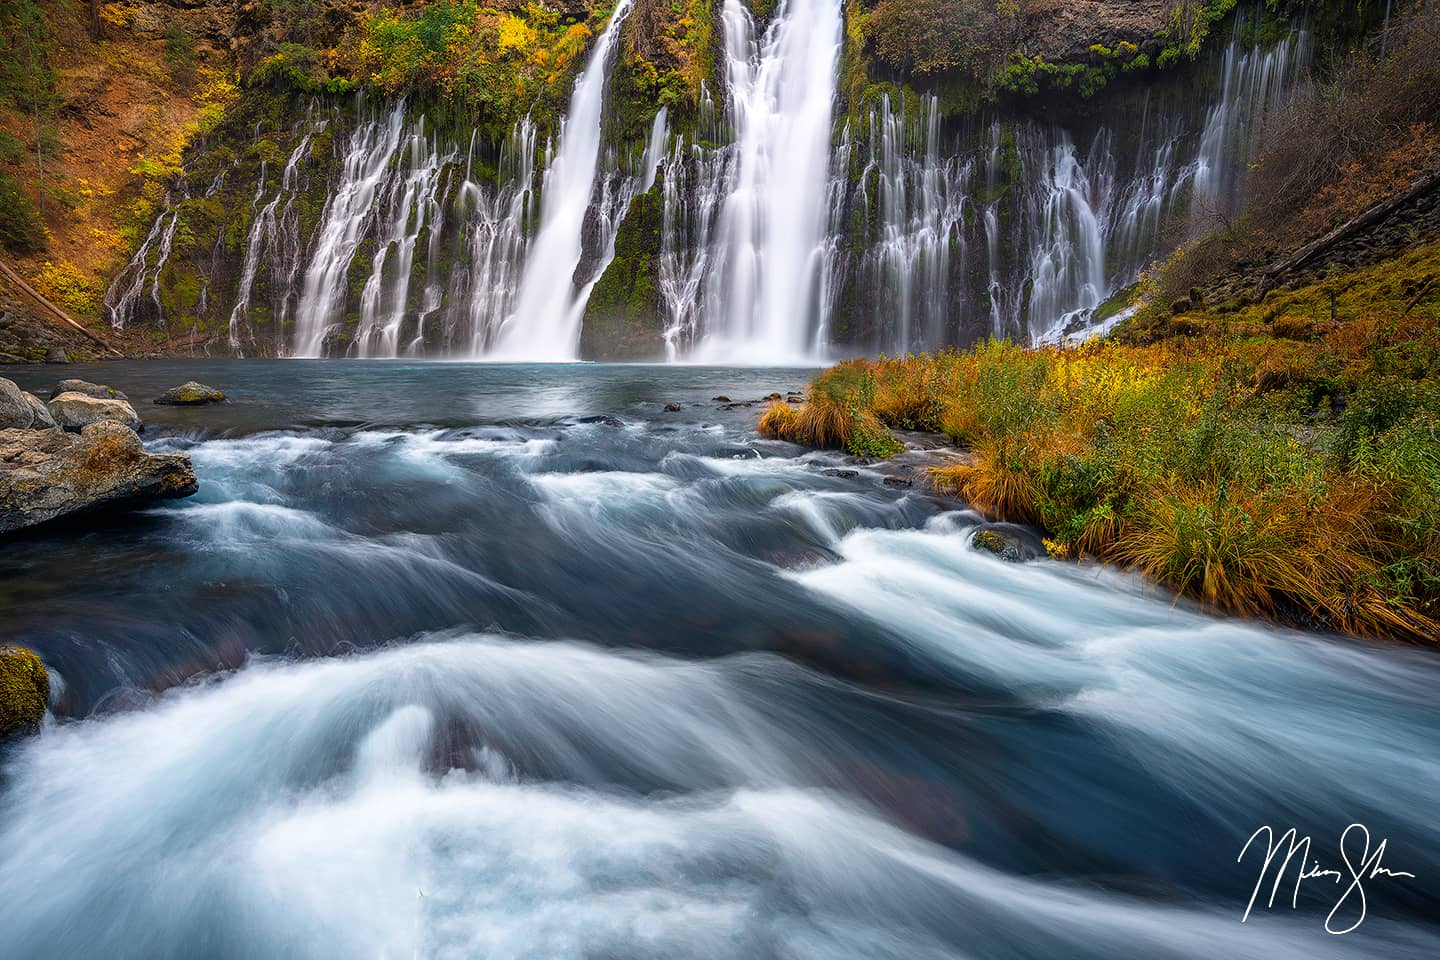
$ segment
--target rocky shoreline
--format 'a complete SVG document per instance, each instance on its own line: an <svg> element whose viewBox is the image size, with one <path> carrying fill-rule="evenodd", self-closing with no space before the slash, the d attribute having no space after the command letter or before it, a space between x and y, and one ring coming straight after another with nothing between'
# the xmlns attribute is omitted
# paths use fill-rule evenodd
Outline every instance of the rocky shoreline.
<svg viewBox="0 0 1440 960"><path fill-rule="evenodd" d="M125 394L106 385L71 379L58 382L48 402L20 389L14 382L0 377L0 536L78 514L132 507L159 500L190 496L199 489L190 458L184 454L153 454L146 452L138 434L144 424ZM170 392L192 397L209 390L191 382ZM156 402L175 402L168 393Z"/></svg>

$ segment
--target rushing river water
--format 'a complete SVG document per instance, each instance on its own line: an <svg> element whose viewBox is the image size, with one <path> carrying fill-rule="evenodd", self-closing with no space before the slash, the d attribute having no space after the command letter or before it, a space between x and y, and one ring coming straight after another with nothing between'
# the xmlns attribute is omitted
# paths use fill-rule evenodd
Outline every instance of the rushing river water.
<svg viewBox="0 0 1440 960"><path fill-rule="evenodd" d="M152 449L189 451L202 484L196 498L0 545L1 638L34 647L56 673L53 720L41 737L5 749L0 777L0 954L8 958L452 957L619 958L1420 958L1440 955L1440 754L1435 655L1288 632L1204 615L1113 571L1044 561L1007 565L970 546L977 516L958 503L883 484L872 468L755 437L757 407L721 410L717 394L744 401L802 386L808 372L664 367L443 365L254 361L28 369L17 378L32 390L68 374L109 383L137 398ZM1261 858L1236 859L1262 823L1314 835L1313 859L1343 870L1338 835L1352 822L1389 841L1384 866L1417 876L1367 880L1365 922L1342 937L1323 929L1341 887L1317 878L1241 923ZM190 377L225 388L232 403L196 410L152 407L146 399Z"/></svg>

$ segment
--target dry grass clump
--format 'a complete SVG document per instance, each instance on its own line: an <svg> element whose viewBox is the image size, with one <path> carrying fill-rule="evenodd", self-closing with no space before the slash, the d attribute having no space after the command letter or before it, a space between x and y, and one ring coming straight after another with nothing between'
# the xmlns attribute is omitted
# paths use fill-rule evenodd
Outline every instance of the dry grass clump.
<svg viewBox="0 0 1440 960"><path fill-rule="evenodd" d="M1440 244L1389 265L1341 277L1339 321L1317 321L1310 343L1250 334L1268 328L1264 311L1285 319L1330 310L1329 289L1320 285L1276 295L1244 317L1246 336L1227 333L1236 317L1196 316L1196 334L1143 346L1109 340L1073 350L1029 349L992 341L970 351L847 363L817 376L807 408L771 407L762 421L762 432L812 444L857 449L862 424L940 430L973 452L972 461L933 470L933 485L1001 518L1039 525L1055 556L1093 557L1133 567L1176 591L1229 610L1355 633L1434 641L1440 632L1440 296L1411 305L1416 278L1440 273Z"/></svg>

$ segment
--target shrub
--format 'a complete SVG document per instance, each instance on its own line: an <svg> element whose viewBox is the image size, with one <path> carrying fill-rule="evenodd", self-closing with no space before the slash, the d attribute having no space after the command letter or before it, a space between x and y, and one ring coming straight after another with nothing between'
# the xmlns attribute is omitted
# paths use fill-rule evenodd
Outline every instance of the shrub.
<svg viewBox="0 0 1440 960"><path fill-rule="evenodd" d="M45 228L31 199L4 170L0 168L0 247L19 253L35 252L44 248L46 241Z"/></svg>

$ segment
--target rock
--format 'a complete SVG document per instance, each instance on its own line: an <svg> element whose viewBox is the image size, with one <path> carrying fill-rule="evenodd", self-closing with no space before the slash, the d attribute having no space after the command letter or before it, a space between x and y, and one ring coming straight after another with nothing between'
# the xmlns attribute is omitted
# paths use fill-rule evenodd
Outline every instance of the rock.
<svg viewBox="0 0 1440 960"><path fill-rule="evenodd" d="M724 403L728 403L732 402L730 397L723 395L716 395L718 396L712 397L712 401L717 402Z"/></svg>
<svg viewBox="0 0 1440 960"><path fill-rule="evenodd" d="M124 425L133 431L138 431L142 425L140 419L132 406L125 400L96 398L73 392L61 394L49 402L48 407L57 424L67 430L79 430L87 425L104 421L113 421Z"/></svg>
<svg viewBox="0 0 1440 960"><path fill-rule="evenodd" d="M195 381L189 381L163 393L154 403L164 405L198 405L225 401L226 397L223 392Z"/></svg>
<svg viewBox="0 0 1440 960"><path fill-rule="evenodd" d="M49 693L49 678L42 661L32 650L16 646L0 646L0 741L12 736L38 732L47 706Z"/></svg>
<svg viewBox="0 0 1440 960"><path fill-rule="evenodd" d="M761 399L768 401L778 401L783 399L782 394L778 392L772 392Z"/></svg>
<svg viewBox="0 0 1440 960"><path fill-rule="evenodd" d="M596 415L579 418L577 422L583 424L599 424L607 426L616 427L624 426L624 422L618 418L608 415Z"/></svg>
<svg viewBox="0 0 1440 960"><path fill-rule="evenodd" d="M805 397L797 394L793 394L786 397L786 402L791 404L804 403L805 401Z"/></svg>
<svg viewBox="0 0 1440 960"><path fill-rule="evenodd" d="M104 421L84 425L78 435L56 430L0 430L0 533L10 532L84 510L190 496L199 488L188 454L147 454L134 430L117 422Z"/></svg>
<svg viewBox="0 0 1440 960"><path fill-rule="evenodd" d="M677 412L681 410L681 404L677 402L672 402L665 404L664 409L665 412Z"/></svg>
<svg viewBox="0 0 1440 960"><path fill-rule="evenodd" d="M66 351L60 347L52 347L45 352L44 362L52 364L64 364L69 362Z"/></svg>
<svg viewBox="0 0 1440 960"><path fill-rule="evenodd" d="M908 487L913 485L913 479L908 476L888 475L883 478L883 484L887 486L898 487Z"/></svg>
<svg viewBox="0 0 1440 960"><path fill-rule="evenodd" d="M856 479L859 475L859 471L851 469L835 468L829 468L821 471L823 476L832 477L843 479Z"/></svg>
<svg viewBox="0 0 1440 960"><path fill-rule="evenodd" d="M11 380L0 378L0 428L30 429L35 419L35 411L29 400L30 395L21 389Z"/></svg>
<svg viewBox="0 0 1440 960"><path fill-rule="evenodd" d="M753 407L753 402L731 402L722 405L720 409L729 410L740 408L749 408Z"/></svg>
<svg viewBox="0 0 1440 960"><path fill-rule="evenodd" d="M33 419L30 425L30 429L54 429L58 426L45 403L33 394L26 392L22 394L33 411Z"/></svg>
<svg viewBox="0 0 1440 960"><path fill-rule="evenodd" d="M1018 563L1033 559L1039 555L1034 546L1014 532L993 526L985 526L976 530L972 536L972 544L977 550L991 554L1004 561Z"/></svg>
<svg viewBox="0 0 1440 960"><path fill-rule="evenodd" d="M102 399L111 399L128 400L128 395L107 385L99 384L75 378L60 380L51 392L50 399L54 399L64 393L79 393L86 396Z"/></svg>

